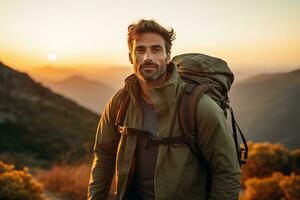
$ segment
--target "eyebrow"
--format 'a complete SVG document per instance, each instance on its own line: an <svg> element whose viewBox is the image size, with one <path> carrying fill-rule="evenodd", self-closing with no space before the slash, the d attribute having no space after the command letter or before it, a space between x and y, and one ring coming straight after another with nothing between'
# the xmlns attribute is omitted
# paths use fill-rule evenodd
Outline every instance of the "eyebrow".
<svg viewBox="0 0 300 200"><path fill-rule="evenodd" d="M153 48L158 48L162 49L163 48L162 45L156 44L158 45L153 45L149 47ZM145 46L143 45L140 45L136 46L136 49L145 48Z"/></svg>
<svg viewBox="0 0 300 200"><path fill-rule="evenodd" d="M150 47L153 48L162 48L160 49L164 48L160 45L154 45Z"/></svg>

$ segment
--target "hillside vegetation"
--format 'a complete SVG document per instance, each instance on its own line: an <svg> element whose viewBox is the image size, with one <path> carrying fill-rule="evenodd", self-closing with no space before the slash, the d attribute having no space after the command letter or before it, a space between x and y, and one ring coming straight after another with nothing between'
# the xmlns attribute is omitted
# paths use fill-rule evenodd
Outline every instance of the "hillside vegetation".
<svg viewBox="0 0 300 200"><path fill-rule="evenodd" d="M22 165L39 160L50 161L74 161L83 158L87 153L91 151L97 124L98 116L94 113L86 109L81 107L76 103L60 95L56 94L49 89L31 79L27 74L16 71L0 63L0 157L13 163Z"/></svg>

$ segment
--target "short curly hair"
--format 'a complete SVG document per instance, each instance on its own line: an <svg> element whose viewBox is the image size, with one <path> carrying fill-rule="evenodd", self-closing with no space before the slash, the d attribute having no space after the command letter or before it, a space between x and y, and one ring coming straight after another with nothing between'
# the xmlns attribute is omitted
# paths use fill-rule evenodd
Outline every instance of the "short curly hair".
<svg viewBox="0 0 300 200"><path fill-rule="evenodd" d="M132 42L135 38L138 35L144 33L156 33L162 36L165 41L166 53L170 53L172 44L172 41L176 40L175 39L175 33L173 29L168 30L153 20L149 20L141 19L141 20L128 26L128 30L127 41L129 50L132 51Z"/></svg>

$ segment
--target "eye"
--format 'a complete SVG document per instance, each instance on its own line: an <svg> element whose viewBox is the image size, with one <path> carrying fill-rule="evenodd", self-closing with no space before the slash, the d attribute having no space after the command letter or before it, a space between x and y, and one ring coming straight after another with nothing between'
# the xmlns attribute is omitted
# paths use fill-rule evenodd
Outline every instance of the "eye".
<svg viewBox="0 0 300 200"><path fill-rule="evenodd" d="M153 47L152 51L155 53L159 53L163 50L162 49L159 45L158 47Z"/></svg>
<svg viewBox="0 0 300 200"><path fill-rule="evenodd" d="M140 47L137 47L135 50L135 52L139 53L143 53L144 52L144 48Z"/></svg>

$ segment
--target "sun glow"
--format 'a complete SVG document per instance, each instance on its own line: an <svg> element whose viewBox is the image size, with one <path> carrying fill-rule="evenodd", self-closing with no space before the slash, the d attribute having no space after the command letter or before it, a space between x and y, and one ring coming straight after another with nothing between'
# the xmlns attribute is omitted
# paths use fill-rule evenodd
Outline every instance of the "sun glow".
<svg viewBox="0 0 300 200"><path fill-rule="evenodd" d="M202 53L222 58L232 66L244 70L245 67L262 69L266 70L266 66L269 70L292 68L299 66L300 60L300 29L299 22L300 14L299 9L300 1L280 1L268 0L255 2L251 1L214 1L188 0L183 2L178 0L161 2L157 0L143 2L136 0L118 1L117 5L108 1L74 1L68 0L62 1L50 0L38 1L34 0L20 1L0 1L0 23L1 27L0 36L0 60L10 65L21 69L44 66L49 64L56 67L74 67L91 66L95 67L120 66L129 66L127 41L126 43L127 28L129 24L142 18L151 19L153 18L168 28L173 27L177 36L172 47L172 56L189 52ZM185 17L178 15L177 10L185 10ZM132 9L138 12L127 12ZM202 25L195 25L196 22Z"/></svg>
<svg viewBox="0 0 300 200"><path fill-rule="evenodd" d="M54 62L57 58L56 54L52 53L49 53L48 56L48 60L51 60L49 61Z"/></svg>

